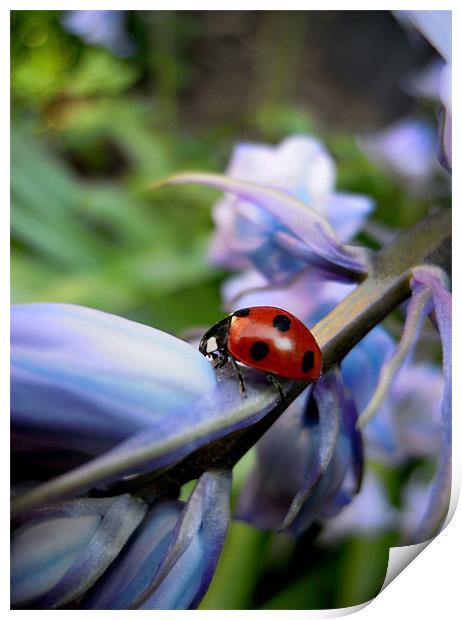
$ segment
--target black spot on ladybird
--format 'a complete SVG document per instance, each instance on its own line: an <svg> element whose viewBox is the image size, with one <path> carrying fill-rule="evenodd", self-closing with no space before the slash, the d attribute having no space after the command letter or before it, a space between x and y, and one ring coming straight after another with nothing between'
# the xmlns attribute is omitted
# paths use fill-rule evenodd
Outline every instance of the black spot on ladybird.
<svg viewBox="0 0 462 620"><path fill-rule="evenodd" d="M307 351L306 351L303 357L302 364L302 370L304 373L308 373L313 368L314 362L314 355L313 351L309 350Z"/></svg>
<svg viewBox="0 0 462 620"><path fill-rule="evenodd" d="M250 354L253 360L257 361L261 361L267 356L269 349L268 344L262 341L258 341L253 343L250 349Z"/></svg>
<svg viewBox="0 0 462 620"><path fill-rule="evenodd" d="M273 325L277 330L281 332L285 332L289 330L291 326L291 322L289 318L285 315L281 314L277 314L273 319Z"/></svg>
<svg viewBox="0 0 462 620"><path fill-rule="evenodd" d="M246 308L235 311L233 314L233 316L240 317L245 317L249 315L250 313L250 308Z"/></svg>

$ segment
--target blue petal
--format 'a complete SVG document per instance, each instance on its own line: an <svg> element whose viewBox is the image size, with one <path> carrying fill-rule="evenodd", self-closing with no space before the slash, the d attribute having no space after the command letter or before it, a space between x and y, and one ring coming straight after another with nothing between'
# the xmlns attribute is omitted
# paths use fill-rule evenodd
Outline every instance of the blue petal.
<svg viewBox="0 0 462 620"><path fill-rule="evenodd" d="M83 607L87 609L128 609L132 604L148 587L158 569L167 549L172 541L175 528L184 504L175 500L160 501L151 508L134 536L105 574L95 585L85 600Z"/></svg>
<svg viewBox="0 0 462 620"><path fill-rule="evenodd" d="M259 185L216 174L184 173L169 178L159 183L155 187L170 184L196 183L206 185L234 195L246 204L257 205L272 218L274 232L285 233L286 245L285 250L291 250L289 239L293 242L293 257L316 266L320 263L335 274L338 269L354 279L360 274L366 273L368 269L368 261L364 252L359 248L347 247L340 242L330 224L314 210L287 193L266 185Z"/></svg>
<svg viewBox="0 0 462 620"><path fill-rule="evenodd" d="M25 523L14 532L11 547L11 575L12 605L18 607L33 605L37 608L49 608L61 606L81 596L90 588L119 553L144 516L146 506L139 499L124 495L116 498L92 499L80 499L51 506L31 514Z"/></svg>
<svg viewBox="0 0 462 620"><path fill-rule="evenodd" d="M84 604L86 609L185 609L197 607L208 587L223 546L230 519L229 503L231 484L231 472L207 472L200 477L186 505L175 501L163 501L153 507L142 525L112 567L96 585Z"/></svg>
<svg viewBox="0 0 462 620"><path fill-rule="evenodd" d="M191 405L216 385L215 374L206 359L188 344L156 329L92 309L62 304L32 304L12 306L11 321L12 340L11 347L11 380L13 448L31 453L40 450L49 456L53 450L76 452L88 458L101 453L135 433L169 418L181 409Z"/></svg>
<svg viewBox="0 0 462 620"><path fill-rule="evenodd" d="M351 493L357 492L361 482L363 465L362 440L355 428L357 413L353 400L348 397L339 379L330 377L323 387L319 384L318 409L311 407L313 400L310 396L305 407L306 395L298 398L260 441L257 445L258 457L256 466L250 475L238 499L236 517L263 529L271 529L280 525L290 506L292 514L286 520L284 526L293 518L289 528L290 533L298 535L317 520L336 515L351 499ZM353 472L354 488L343 488L349 471ZM309 393L313 393L313 388L309 388Z"/></svg>
<svg viewBox="0 0 462 620"><path fill-rule="evenodd" d="M451 61L452 57L452 12L449 10L405 10L401 11L397 11L399 17L403 14L414 24L446 61Z"/></svg>
<svg viewBox="0 0 462 620"><path fill-rule="evenodd" d="M367 154L380 165L388 169L397 176L410 182L410 187L426 186L437 161L435 157L436 137L434 128L430 123L412 118L408 118L394 123L378 133L360 138L360 145Z"/></svg>
<svg viewBox="0 0 462 620"><path fill-rule="evenodd" d="M286 516L282 524L281 529L289 527L297 516L302 506L318 487L332 460L339 434L341 413L339 392L337 388L338 377L336 369L322 376L314 385L312 396L316 402L319 416L317 423L319 430L319 440L315 458L300 488L292 501Z"/></svg>
<svg viewBox="0 0 462 620"><path fill-rule="evenodd" d="M144 596L142 601L137 601L141 609L150 609L193 608L197 607L207 590L214 573L218 559L223 547L230 520L231 471L209 471L202 475L189 498L175 532L174 538L157 573L150 593Z"/></svg>

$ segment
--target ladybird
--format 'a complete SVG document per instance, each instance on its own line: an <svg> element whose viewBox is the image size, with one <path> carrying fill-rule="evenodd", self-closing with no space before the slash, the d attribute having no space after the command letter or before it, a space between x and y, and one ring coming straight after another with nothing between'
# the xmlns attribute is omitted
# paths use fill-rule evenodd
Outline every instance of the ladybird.
<svg viewBox="0 0 462 620"><path fill-rule="evenodd" d="M322 356L319 346L309 329L297 318L287 311L276 307L263 306L239 309L217 323L206 332L200 341L199 349L202 354L212 360L215 367L223 367L229 360L233 364L243 393L245 392L245 387L237 362L264 371L269 379L278 389L282 398L282 390L275 376L308 381L316 380L321 375Z"/></svg>

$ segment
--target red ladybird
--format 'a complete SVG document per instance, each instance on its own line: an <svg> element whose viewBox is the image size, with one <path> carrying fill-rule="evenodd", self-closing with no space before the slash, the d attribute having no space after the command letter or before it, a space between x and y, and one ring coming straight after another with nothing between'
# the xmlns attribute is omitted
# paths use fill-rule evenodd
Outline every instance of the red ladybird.
<svg viewBox="0 0 462 620"><path fill-rule="evenodd" d="M275 307L263 306L237 310L217 323L202 336L199 348L200 352L213 360L216 367L221 367L230 360L234 367L238 376L242 391L244 391L244 384L236 361L265 372L270 380L281 390L273 375L294 379L310 381L317 379L321 375L322 356L317 342L307 327L291 313Z"/></svg>

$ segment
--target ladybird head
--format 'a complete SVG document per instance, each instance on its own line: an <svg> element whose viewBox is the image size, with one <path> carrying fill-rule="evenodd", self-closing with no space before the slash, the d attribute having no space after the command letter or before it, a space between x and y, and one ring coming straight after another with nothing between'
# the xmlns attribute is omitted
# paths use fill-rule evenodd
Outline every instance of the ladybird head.
<svg viewBox="0 0 462 620"><path fill-rule="evenodd" d="M202 338L199 344L199 352L214 362L214 366L222 366L228 360L227 347L228 335L229 331L230 317L226 317L226 318L218 322L207 331Z"/></svg>

